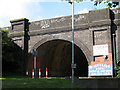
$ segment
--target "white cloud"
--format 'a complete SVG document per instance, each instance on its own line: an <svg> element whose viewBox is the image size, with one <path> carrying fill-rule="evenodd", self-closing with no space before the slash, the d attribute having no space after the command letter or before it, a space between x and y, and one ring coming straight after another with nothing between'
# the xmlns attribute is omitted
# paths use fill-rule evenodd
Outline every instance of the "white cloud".
<svg viewBox="0 0 120 90"><path fill-rule="evenodd" d="M1 2L0 0L1 6L0 4L0 9L1 15L0 13L0 18L6 17L6 16L10 19L16 18L23 17L25 12L24 11L25 3L27 3L20 0L19 1L15 0L2 0Z"/></svg>
<svg viewBox="0 0 120 90"><path fill-rule="evenodd" d="M86 8L84 9L79 11L78 14L87 13L89 12Z"/></svg>
<svg viewBox="0 0 120 90"><path fill-rule="evenodd" d="M34 0L0 0L0 27L4 27L10 25L9 21L14 19L25 18L30 18L32 13L33 16L33 14L40 13L42 9L41 8L39 4L37 3L39 2L34 2ZM40 16L36 17L35 18L35 14L33 18L32 16L32 20L35 19L36 19Z"/></svg>

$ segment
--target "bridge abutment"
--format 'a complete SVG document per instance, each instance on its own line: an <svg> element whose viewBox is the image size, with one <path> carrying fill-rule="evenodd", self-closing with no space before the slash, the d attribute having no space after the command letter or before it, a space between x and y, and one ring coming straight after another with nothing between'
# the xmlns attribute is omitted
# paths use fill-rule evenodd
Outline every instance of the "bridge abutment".
<svg viewBox="0 0 120 90"><path fill-rule="evenodd" d="M22 50L22 56L17 58L19 59L17 60L21 60L19 61L18 61L21 67L19 68L21 68L20 71L21 73L25 74L26 66L26 65L28 61L28 48L29 50L28 46L29 48L28 43L30 38L28 33L29 31L29 20L25 18L21 19L10 21L11 23L11 31L9 31L10 34L12 30L12 34L14 35L14 33L18 35L21 33L22 37L13 37L12 40L14 43L18 43L17 44Z"/></svg>
<svg viewBox="0 0 120 90"><path fill-rule="evenodd" d="M107 72L106 75L110 76L114 75L113 74L114 62L114 57L116 56L116 59L117 65L120 60L120 40L119 42L120 36L120 14L120 10L119 8L111 10L109 9L96 10L94 11L89 11L89 13L85 14L81 14L75 15L75 32L74 30L75 36L75 45L77 46L81 49L85 56L87 60L89 69L95 67L95 65L107 65L105 66L109 68L110 71L109 74ZM27 55L34 49L36 49L45 43L54 40L63 40L71 42L72 40L71 20L71 16L66 16L68 17L62 17L50 19L42 20L40 21L30 22L30 24L28 24L28 20L27 19L17 20L11 22L12 24L11 28L13 28L9 30L9 35L12 40L19 46L24 49L22 51L26 53L22 55L28 56ZM117 55L114 55L113 48L113 35L112 37L113 32L115 35L115 43L116 41L115 48L116 46L115 53ZM26 57L25 61L21 64L25 63L24 66L28 62ZM94 74L91 69L89 74L91 77L93 73Z"/></svg>

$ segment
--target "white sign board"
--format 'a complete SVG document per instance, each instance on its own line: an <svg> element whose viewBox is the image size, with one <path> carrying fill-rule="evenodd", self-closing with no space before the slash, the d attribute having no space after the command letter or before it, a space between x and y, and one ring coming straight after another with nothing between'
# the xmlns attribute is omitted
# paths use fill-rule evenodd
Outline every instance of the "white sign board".
<svg viewBox="0 0 120 90"><path fill-rule="evenodd" d="M109 65L102 63L98 64L96 64L92 66L90 66L88 67L89 71L88 76L112 76L113 74L113 65Z"/></svg>
<svg viewBox="0 0 120 90"><path fill-rule="evenodd" d="M106 55L108 55L108 45L106 44L102 45L94 45L93 48L93 56Z"/></svg>

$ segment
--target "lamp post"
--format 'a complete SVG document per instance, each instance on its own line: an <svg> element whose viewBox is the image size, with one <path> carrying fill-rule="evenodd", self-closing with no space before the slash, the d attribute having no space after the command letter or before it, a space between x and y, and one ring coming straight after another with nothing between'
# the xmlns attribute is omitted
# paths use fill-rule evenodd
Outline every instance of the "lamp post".
<svg viewBox="0 0 120 90"><path fill-rule="evenodd" d="M72 3L72 88L74 88L74 0Z"/></svg>
<svg viewBox="0 0 120 90"><path fill-rule="evenodd" d="M112 34L113 38L113 51L114 63L114 67L112 68L116 67L116 46L115 37L115 33ZM114 76L116 76L116 70L114 70Z"/></svg>
<svg viewBox="0 0 120 90"><path fill-rule="evenodd" d="M76 64L74 64L74 0L71 1L69 0L69 3L72 4L72 62L71 66L72 70L72 88L74 88L74 68L76 68Z"/></svg>

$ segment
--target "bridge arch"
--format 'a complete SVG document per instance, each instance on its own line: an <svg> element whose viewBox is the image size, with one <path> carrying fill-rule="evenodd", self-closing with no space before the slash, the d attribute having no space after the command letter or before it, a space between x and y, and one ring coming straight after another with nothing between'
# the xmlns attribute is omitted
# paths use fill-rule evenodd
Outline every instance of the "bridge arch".
<svg viewBox="0 0 120 90"><path fill-rule="evenodd" d="M40 64L40 66L38 65L39 68L41 65L44 70L45 68L46 67L50 67L49 68L52 66L48 65L46 66L45 64L45 63L44 64L42 60L44 57L48 57L46 56L45 55L42 59L40 55L44 53L39 52L41 51L41 49L45 48L44 45L45 47L47 43L48 45L49 46L46 48L50 49L45 51L49 51L52 49L47 48L50 47L50 43L54 44L57 43L58 43L57 46L57 50L55 50L59 52L59 50L64 53L66 52L62 51L61 51L65 46L70 47L66 49L67 53L69 51L69 54L65 57L68 57L66 58L70 60L66 61L67 64L67 61L69 65L66 65L70 68L68 69L62 69L64 68L68 68L66 67L63 65L62 64L63 68L60 69L62 70L66 70L64 74L59 70L59 72L57 72L57 75L56 74L56 72L52 69L53 71L54 72L50 71L52 73L51 76L63 76L65 75L66 76L70 76L71 74L71 56L72 58L71 53L71 52L73 52L68 50L72 50L71 47L72 43L71 45L71 38L63 39L65 38L58 38L51 36L53 37L47 37L41 40L35 44L31 50L31 52L34 48L35 49L37 50L39 55L38 56L37 58L41 59L41 61L38 63L43 63L42 64L42 65ZM77 65L77 69L75 69L75 73L76 71L75 75L78 76L88 76L88 69L89 61L90 61L88 56L86 56L90 53L89 52L85 45L76 39L75 40L75 62ZM58 59L59 56L56 55L57 59ZM32 61L28 61L28 65L30 62ZM77 59L84 59L80 61L80 60ZM45 62L50 63L52 62L49 62L45 61ZM55 64L56 61L54 60L55 62L53 62ZM47 54L51 54L49 53L47 52ZM80 63L84 63L83 65ZM54 47L54 45L51 46ZM42 66L43 64L45 66ZM82 70L81 71L81 72L78 71ZM51 58L50 56L49 59ZM59 61L61 62L60 59ZM44 72L43 75L45 74ZM55 47L54 49L56 49ZM43 49L42 51L44 51ZM60 48L62 49L59 49ZM32 57L33 59L33 56ZM56 69L57 71L57 68ZM83 68L85 69L82 69ZM81 73L82 72L84 73Z"/></svg>
<svg viewBox="0 0 120 90"><path fill-rule="evenodd" d="M46 42L54 40L58 40L56 39L61 40L72 42L71 41L73 40L69 37L63 37L65 36L61 37L49 36L46 37L39 41L34 45L30 51L31 53L33 49L36 49L40 46ZM81 41L77 38L74 38L74 41L75 45L79 47L85 55L87 59L88 63L89 65L91 61L92 60L90 56L91 56L91 53L86 45Z"/></svg>

